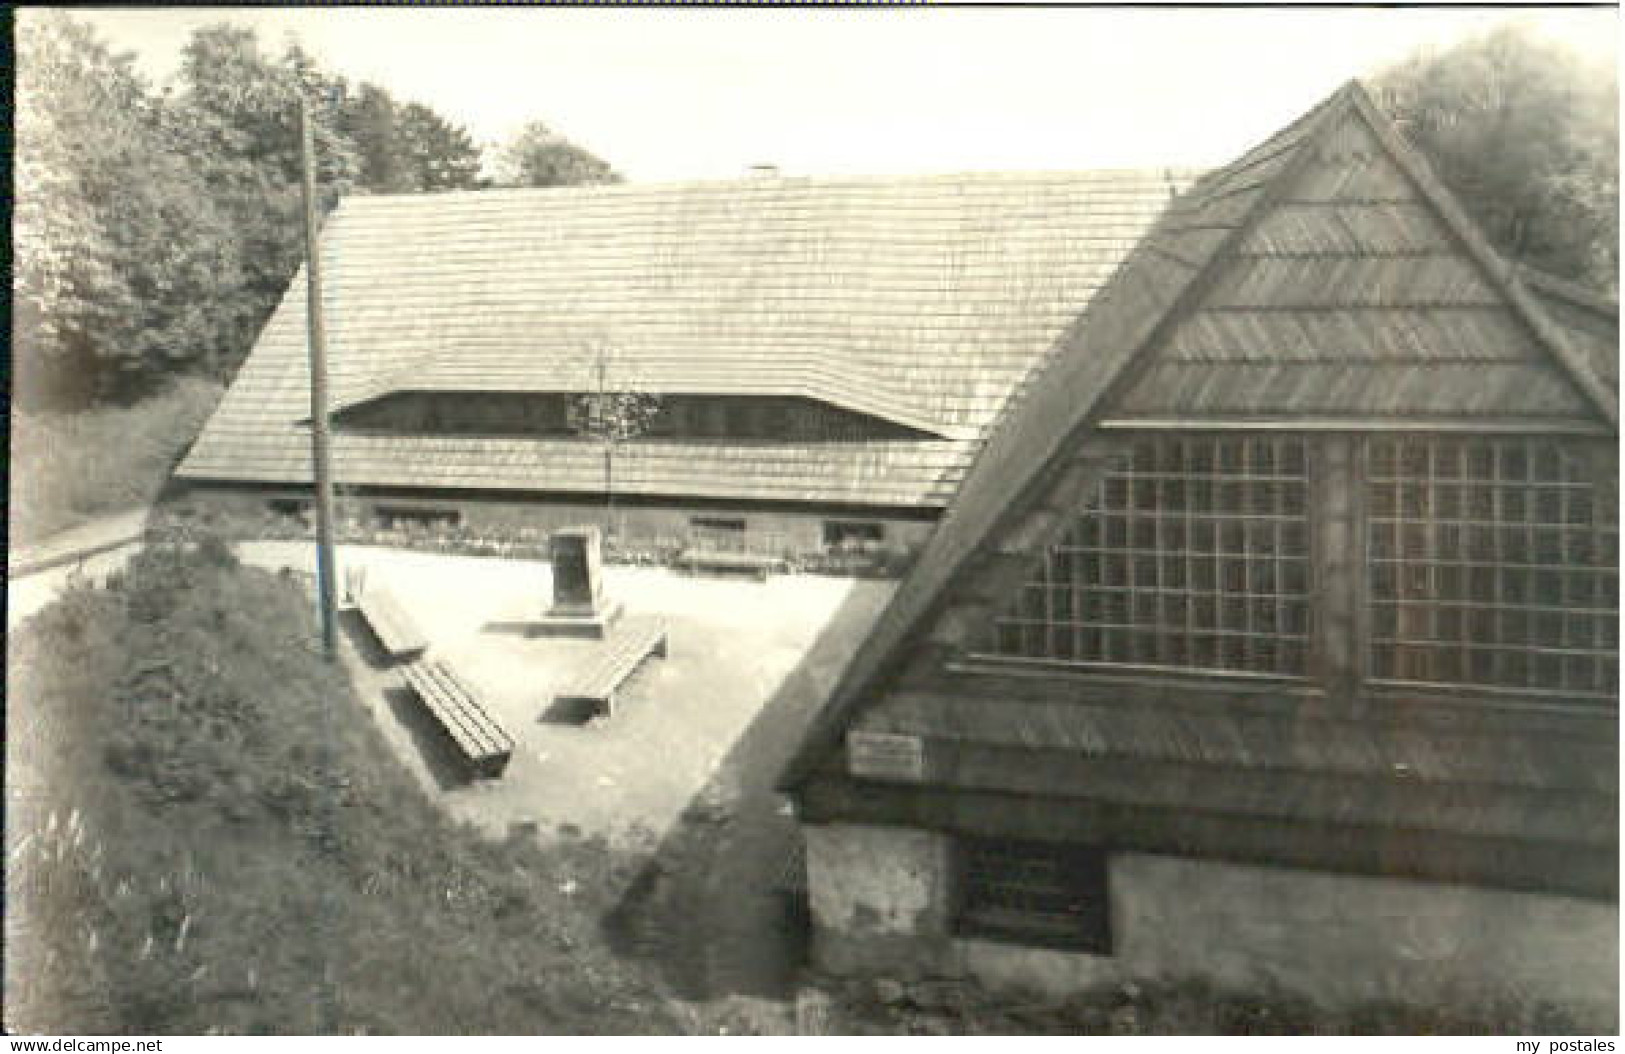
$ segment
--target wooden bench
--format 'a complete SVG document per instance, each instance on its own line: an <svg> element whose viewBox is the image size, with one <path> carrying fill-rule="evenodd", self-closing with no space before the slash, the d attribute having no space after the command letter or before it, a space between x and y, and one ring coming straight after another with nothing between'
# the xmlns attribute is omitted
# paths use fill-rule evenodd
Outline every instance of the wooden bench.
<svg viewBox="0 0 1625 1054"><path fill-rule="evenodd" d="M426 636L389 592L375 586L367 589L356 599L356 607L391 660L412 659L421 656L429 645Z"/></svg>
<svg viewBox="0 0 1625 1054"><path fill-rule="evenodd" d="M463 681L445 661L418 659L402 667L406 683L430 714L449 736L466 762L477 776L496 777L501 775L512 755L514 740L505 729L490 716L476 691Z"/></svg>
<svg viewBox="0 0 1625 1054"><path fill-rule="evenodd" d="M722 551L698 548L691 548L680 551L676 565L692 573L701 570L750 574L764 582L772 570L785 570L786 563L784 558L738 551Z"/></svg>
<svg viewBox="0 0 1625 1054"><path fill-rule="evenodd" d="M595 711L612 712L615 694L626 679L651 654L666 658L668 645L668 631L666 621L656 618L629 618L616 625L591 664L572 682L556 694L555 703L567 705L589 704Z"/></svg>

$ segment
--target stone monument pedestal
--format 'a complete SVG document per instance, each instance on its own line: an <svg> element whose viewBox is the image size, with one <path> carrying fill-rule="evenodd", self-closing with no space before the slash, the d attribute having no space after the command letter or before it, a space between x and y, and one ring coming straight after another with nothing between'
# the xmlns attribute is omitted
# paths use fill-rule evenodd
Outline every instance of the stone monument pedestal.
<svg viewBox="0 0 1625 1054"><path fill-rule="evenodd" d="M621 614L621 604L605 597L602 586L601 553L601 536L598 528L588 526L561 529L550 537L550 549L553 577L553 602L551 607L533 628L534 635L605 638L612 624Z"/></svg>

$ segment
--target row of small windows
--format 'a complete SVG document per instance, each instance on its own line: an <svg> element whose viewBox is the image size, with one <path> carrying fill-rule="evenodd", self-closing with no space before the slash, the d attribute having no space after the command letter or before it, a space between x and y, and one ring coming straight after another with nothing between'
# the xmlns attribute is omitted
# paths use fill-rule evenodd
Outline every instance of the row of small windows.
<svg viewBox="0 0 1625 1054"><path fill-rule="evenodd" d="M1105 511L1078 524L1068 543L1057 550L1057 559L1065 560L1070 555L1096 553L1107 559L1120 558L1128 554L1162 555L1164 566L1185 562L1191 555L1240 556L1267 550L1289 554L1305 552L1307 545L1307 520L1301 513L1294 519L1245 519L1220 513L1196 516L1185 510L1172 515L1124 515Z"/></svg>
<svg viewBox="0 0 1625 1054"><path fill-rule="evenodd" d="M1128 630L1147 627L1183 627L1194 632L1239 633L1255 628L1266 633L1286 633L1296 636L1307 635L1308 606L1300 602L1285 602L1283 594L1234 592L1200 593L1172 590L1079 590L1062 587L1040 591L1028 585L1023 607L1042 618L1034 618L1034 625L1071 625Z"/></svg>
<svg viewBox="0 0 1625 1054"><path fill-rule="evenodd" d="M1618 562L1617 535L1609 532L1598 533L1593 526L1572 525L1562 528L1510 521L1467 525L1437 521L1427 524L1392 518L1372 518L1369 529L1370 548L1374 560L1420 560L1439 565L1517 567L1610 564Z"/></svg>
<svg viewBox="0 0 1625 1054"><path fill-rule="evenodd" d="M1367 445L1366 473L1372 483L1407 483L1425 480L1466 480L1478 483L1495 481L1541 485L1589 482L1577 476L1575 471L1587 460L1579 451L1554 440L1514 438L1503 439L1431 437L1374 438Z"/></svg>
<svg viewBox="0 0 1625 1054"><path fill-rule="evenodd" d="M1043 569L1025 585L1026 597L1042 603L1042 594L1047 590L1052 597L1075 596L1079 604L1093 604L1095 598L1119 591L1149 597L1163 591L1179 594L1245 593L1302 595L1308 588L1309 570L1307 561L1295 551L1279 547L1275 550L1288 554L1267 560L1247 557L1245 548L1201 548L1195 531L1183 549L1141 549L1092 551L1057 547ZM1252 536L1277 543L1297 532L1265 532Z"/></svg>
<svg viewBox="0 0 1625 1054"><path fill-rule="evenodd" d="M428 505L403 506L380 504L373 508L373 520L378 527L391 530L430 531L455 528L462 524L462 513L453 507ZM821 535L824 546L829 549L854 550L874 549L884 544L887 538L886 524L879 521L857 520L824 520L821 525ZM688 519L689 534L712 541L724 548L744 545L752 539L746 518L741 516L694 515ZM313 503L307 498L272 498L267 501L267 507L271 512L309 522L313 515ZM778 539L777 535L757 536L757 540Z"/></svg>
<svg viewBox="0 0 1625 1054"><path fill-rule="evenodd" d="M1373 480L1370 487L1370 510L1373 517L1418 519L1463 525L1510 521L1548 525L1590 525L1595 515L1590 484L1527 484L1498 481L1478 484L1408 481Z"/></svg>
<svg viewBox="0 0 1625 1054"><path fill-rule="evenodd" d="M1187 508L1207 509L1216 518L1242 518L1273 515L1298 516L1304 511L1305 493L1300 481L1214 477L1198 479L1113 477L1107 481L1106 506L1144 515L1169 514L1180 515Z"/></svg>
<svg viewBox="0 0 1625 1054"><path fill-rule="evenodd" d="M1614 454L1608 447L1530 438L1371 438L1360 444L1369 627L1368 676L1377 680L1474 685L1611 696L1617 689L1618 533L1613 507ZM985 648L993 654L1035 660L1307 676L1315 608L1310 539L1309 469L1312 439L1300 436L1144 437L1104 480L1089 511L1078 519L995 623Z"/></svg>
<svg viewBox="0 0 1625 1054"><path fill-rule="evenodd" d="M916 432L890 422L804 399L741 397L661 396L645 428L649 436L711 439L836 442L918 437ZM400 431L468 435L568 436L583 433L580 397L563 394L483 393L415 393L388 397L373 404L352 409L341 415L341 425L356 430Z"/></svg>
<svg viewBox="0 0 1625 1054"><path fill-rule="evenodd" d="M1254 480L1278 478L1288 481L1301 481L1306 475L1307 448L1301 440L1246 436L1204 437L1173 437L1146 438L1135 444L1125 476L1129 478L1148 479L1165 476L1194 480L1229 477Z"/></svg>

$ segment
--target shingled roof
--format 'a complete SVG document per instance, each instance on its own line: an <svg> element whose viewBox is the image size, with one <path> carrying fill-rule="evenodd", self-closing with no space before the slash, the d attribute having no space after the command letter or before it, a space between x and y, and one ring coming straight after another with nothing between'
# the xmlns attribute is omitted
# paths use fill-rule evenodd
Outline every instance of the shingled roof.
<svg viewBox="0 0 1625 1054"><path fill-rule="evenodd" d="M1158 170L888 178L754 178L736 181L348 198L328 220L323 239L326 315L335 407L342 408L405 391L546 392L590 390L591 346L608 344L620 370L655 392L803 397L893 421L934 439L833 444L770 444L647 438L625 450L615 469L623 493L940 507L949 500L989 421L1020 379L1052 347L1191 173ZM303 278L296 279L179 474L194 479L296 483L309 480ZM572 439L344 433L335 442L336 476L344 484L527 491L594 490L603 484L597 454Z"/></svg>
<svg viewBox="0 0 1625 1054"><path fill-rule="evenodd" d="M871 705L895 710L886 688L931 637L958 633L944 622L956 594L960 612L986 608L977 583L986 567L1033 552L1029 536L1068 520L1083 499L1068 482L1089 474L1075 454L1097 425L1244 426L1254 421L1348 428L1382 424L1552 427L1607 435L1617 429L1617 395L1593 356L1570 344L1577 319L1560 327L1484 240L1414 150L1405 144L1358 83L1351 82L1267 141L1202 180L1172 204L1001 418L920 558L855 656L780 780L791 791L812 774ZM1082 709L1073 712L1077 733L1110 751L1114 739ZM1606 303L1591 302L1589 326L1608 314ZM1539 296L1575 299L1545 284ZM1217 726L1208 730L1221 739L1239 732ZM1252 762L1268 761L1267 742ZM1180 736L1199 736L1187 720Z"/></svg>

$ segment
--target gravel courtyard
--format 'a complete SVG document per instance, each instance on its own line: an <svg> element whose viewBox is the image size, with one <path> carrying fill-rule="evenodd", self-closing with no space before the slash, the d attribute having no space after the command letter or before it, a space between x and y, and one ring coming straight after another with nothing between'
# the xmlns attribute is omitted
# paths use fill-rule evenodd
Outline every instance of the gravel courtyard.
<svg viewBox="0 0 1625 1054"><path fill-rule="evenodd" d="M353 661L363 695L404 762L453 814L499 837L517 822L535 822L541 836L601 836L613 846L648 849L666 838L680 812L703 797L736 806L741 792L763 793L768 759L731 757L732 771L718 769L766 705L773 702L775 755L791 743L889 597L893 583L814 576L773 576L767 581L681 574L663 569L608 567L606 591L625 605L627 615L664 615L670 626L669 656L649 658L624 686L613 715L579 726L548 718L554 690L592 658L597 642L526 636L523 625L546 610L552 589L549 564L348 546L339 551L340 576L359 568L370 584L385 583L430 637L432 655L449 660L478 689L517 742L513 759L501 780L462 781L413 702L398 690L398 675ZM309 543L249 542L238 547L244 563L309 571L314 555Z"/></svg>

